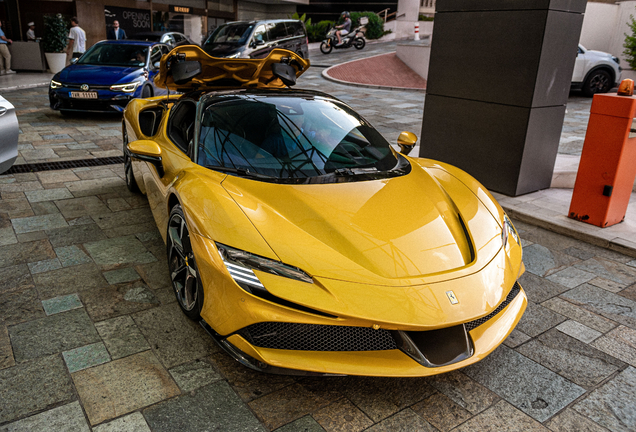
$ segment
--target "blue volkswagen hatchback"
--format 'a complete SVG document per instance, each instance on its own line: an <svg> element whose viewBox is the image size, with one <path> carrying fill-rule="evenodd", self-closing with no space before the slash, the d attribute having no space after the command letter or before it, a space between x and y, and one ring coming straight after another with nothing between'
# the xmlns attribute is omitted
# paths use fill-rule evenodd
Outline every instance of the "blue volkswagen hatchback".
<svg viewBox="0 0 636 432"><path fill-rule="evenodd" d="M129 101L134 98L165 94L167 90L154 86L154 78L159 70L159 62L162 56L170 51L170 47L164 44L153 42L125 40L115 41L101 41L85 52L82 56L53 77L50 84L49 95L51 109L63 112L77 111L108 112L123 111Z"/></svg>

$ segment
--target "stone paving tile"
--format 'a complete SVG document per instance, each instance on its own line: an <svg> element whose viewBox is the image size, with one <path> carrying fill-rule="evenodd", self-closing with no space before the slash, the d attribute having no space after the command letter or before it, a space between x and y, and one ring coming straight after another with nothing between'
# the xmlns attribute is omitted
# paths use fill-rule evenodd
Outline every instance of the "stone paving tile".
<svg viewBox="0 0 636 432"><path fill-rule="evenodd" d="M23 323L10 327L9 331L16 361L18 362L64 351L99 341L99 337L89 317L83 309L74 310Z"/></svg>
<svg viewBox="0 0 636 432"><path fill-rule="evenodd" d="M99 321L152 308L159 305L159 301L151 290L141 282L135 282L125 285L110 285L106 287L96 288L85 290L80 293L80 297L85 305L87 312L94 321Z"/></svg>
<svg viewBox="0 0 636 432"><path fill-rule="evenodd" d="M138 272L150 288L155 289L166 287L172 287L170 276L167 263L162 260L157 262L135 266Z"/></svg>
<svg viewBox="0 0 636 432"><path fill-rule="evenodd" d="M102 273L109 284L116 284L134 281L140 279L139 275L134 268L122 268L124 269L113 270Z"/></svg>
<svg viewBox="0 0 636 432"><path fill-rule="evenodd" d="M17 243L18 241L11 226L9 226L4 228L0 228L0 246L3 246Z"/></svg>
<svg viewBox="0 0 636 432"><path fill-rule="evenodd" d="M552 432L570 432L574 431L579 432L603 432L607 430L596 423L578 413L572 409L568 408L551 419L546 425Z"/></svg>
<svg viewBox="0 0 636 432"><path fill-rule="evenodd" d="M612 431L631 431L636 430L636 406L633 402L634 389L636 386L636 369L629 367L623 371L615 378L594 391L586 398L574 406L575 410L604 427Z"/></svg>
<svg viewBox="0 0 636 432"><path fill-rule="evenodd" d="M114 360L144 351L149 350L150 346L130 316L123 316L95 323L96 328L110 354L111 358Z"/></svg>
<svg viewBox="0 0 636 432"><path fill-rule="evenodd" d="M561 284L569 288L573 288L585 283L595 278L595 274L573 267L569 267L551 275L546 278L553 282Z"/></svg>
<svg viewBox="0 0 636 432"><path fill-rule="evenodd" d="M220 381L198 389L187 395L163 402L145 410L144 415L153 432L171 432L175 431L186 432L206 430L212 425L219 431L266 431L263 427L240 399L234 393L226 382ZM187 416L183 416L182 412L188 412Z"/></svg>
<svg viewBox="0 0 636 432"><path fill-rule="evenodd" d="M72 375L74 383L91 425L97 424L128 413L180 394L177 386L152 352L147 351L77 372Z"/></svg>
<svg viewBox="0 0 636 432"><path fill-rule="evenodd" d="M532 302L528 302L527 309L517 325L518 330L532 337L534 337L544 332L566 320L566 318L561 315L556 313L551 310Z"/></svg>
<svg viewBox="0 0 636 432"><path fill-rule="evenodd" d="M140 412L134 412L134 413L127 415L106 423L93 427L93 432L151 432L151 431L143 416Z"/></svg>
<svg viewBox="0 0 636 432"><path fill-rule="evenodd" d="M464 373L511 403L515 406L540 422L547 420L585 392L582 388L565 379L541 365L504 346L501 346L485 359L480 362L463 369Z"/></svg>
<svg viewBox="0 0 636 432"><path fill-rule="evenodd" d="M16 264L41 261L43 260L55 258L55 254L51 245L47 240L39 240L29 242L9 245L5 246L0 249L0 269Z"/></svg>
<svg viewBox="0 0 636 432"><path fill-rule="evenodd" d="M12 219L12 224L16 234L26 233L36 231L64 227L68 225L62 214L49 214L45 215L35 216Z"/></svg>
<svg viewBox="0 0 636 432"><path fill-rule="evenodd" d="M498 396L465 375L459 371L454 371L447 373L438 375L431 377L430 384L454 402L471 413L476 414L489 407L499 400Z"/></svg>
<svg viewBox="0 0 636 432"><path fill-rule="evenodd" d="M37 291L33 288L25 288L21 290L16 290L0 293L0 320L3 320L6 325L16 324L35 319L40 318L45 316Z"/></svg>
<svg viewBox="0 0 636 432"><path fill-rule="evenodd" d="M76 246L69 246L59 247L55 248L55 252L57 256L63 267L68 267L92 262L91 258L83 251Z"/></svg>
<svg viewBox="0 0 636 432"><path fill-rule="evenodd" d="M185 364L172 368L169 371L175 381L183 392L189 392L197 389L198 388L219 380L222 378L209 362L199 360L195 360L194 362Z"/></svg>
<svg viewBox="0 0 636 432"><path fill-rule="evenodd" d="M529 272L525 272L519 279L519 282L522 286L530 301L536 303L541 303L570 289L563 285L556 283L550 281L544 277L540 277ZM525 260L525 248L524 250L524 262Z"/></svg>
<svg viewBox="0 0 636 432"><path fill-rule="evenodd" d="M35 287L34 286L33 280L27 265L23 264L18 265L0 266L0 294L15 291L22 291L22 290Z"/></svg>
<svg viewBox="0 0 636 432"><path fill-rule="evenodd" d="M312 416L307 415L303 417L277 429L276 428L276 432L324 432L324 429L314 420Z"/></svg>
<svg viewBox="0 0 636 432"><path fill-rule="evenodd" d="M77 198L85 196L90 196L102 193L107 193L122 190L126 188L124 180L119 178L105 178L101 179L82 180L65 183L65 185L72 194Z"/></svg>
<svg viewBox="0 0 636 432"><path fill-rule="evenodd" d="M196 323L188 319L182 312L177 304L170 304L134 314L133 319L150 344L157 356L165 366L169 368L195 360L209 354L214 351L213 347L214 343L204 330Z"/></svg>
<svg viewBox="0 0 636 432"><path fill-rule="evenodd" d="M35 203L73 198L73 195L65 188L60 188L40 190L30 191L25 192L26 197L31 204Z"/></svg>
<svg viewBox="0 0 636 432"><path fill-rule="evenodd" d="M428 422L418 415L412 410L412 409L408 408L376 424L367 430L370 432L437 432L437 429L432 426Z"/></svg>
<svg viewBox="0 0 636 432"><path fill-rule="evenodd" d="M0 423L8 422L43 409L49 406L74 399L74 393L70 378L61 357L57 355L44 357L20 364L0 371Z"/></svg>
<svg viewBox="0 0 636 432"><path fill-rule="evenodd" d="M548 430L542 425L517 409L505 401L500 401L494 406L469 420L452 431L457 432L470 432L474 431L487 432L547 432Z"/></svg>
<svg viewBox="0 0 636 432"><path fill-rule="evenodd" d="M530 341L516 350L522 354L584 388L593 388L617 371L626 365L622 362L617 360L613 357L592 348L587 344L563 334L555 329L553 329Z"/></svg>
<svg viewBox="0 0 636 432"><path fill-rule="evenodd" d="M126 210L113 213L98 215L92 217L101 229L107 231L114 231L128 226L133 228L129 234L135 234L139 232L135 229L138 225L146 223L154 223L154 220L150 211L147 207L128 210Z"/></svg>
<svg viewBox="0 0 636 432"><path fill-rule="evenodd" d="M618 325L612 321L590 312L567 301L560 298L553 298L541 304L543 306L580 323L584 323L585 325L602 333L606 333Z"/></svg>
<svg viewBox="0 0 636 432"><path fill-rule="evenodd" d="M67 367L71 373L105 363L111 360L111 359L102 341L94 344L88 345L70 350L62 353Z"/></svg>
<svg viewBox="0 0 636 432"><path fill-rule="evenodd" d="M77 294L70 294L72 295L63 296L42 301L42 305L46 315L51 315L83 307L83 306Z"/></svg>
<svg viewBox="0 0 636 432"><path fill-rule="evenodd" d="M312 393L300 384L294 384L249 402L249 407L270 431L291 422L301 417L316 411L332 403L333 401Z"/></svg>
<svg viewBox="0 0 636 432"><path fill-rule="evenodd" d="M636 284L626 288L618 293L620 295L633 301L636 301Z"/></svg>
<svg viewBox="0 0 636 432"><path fill-rule="evenodd" d="M630 267L620 263L615 262L599 257L587 260L575 265L575 267L579 268L588 272L594 273L598 276L626 286L636 282L636 269Z"/></svg>
<svg viewBox="0 0 636 432"><path fill-rule="evenodd" d="M95 196L88 196L77 198L60 200L54 202L66 219L71 219L84 216L100 215L110 213L108 208L100 199Z"/></svg>
<svg viewBox="0 0 636 432"><path fill-rule="evenodd" d="M313 418L328 432L354 432L361 431L373 425L374 422L370 419L360 410L349 401L345 399L341 399L319 410L312 414Z"/></svg>
<svg viewBox="0 0 636 432"><path fill-rule="evenodd" d="M46 239L47 237L45 231L38 231L34 232L17 235L16 237L19 243L25 243Z"/></svg>
<svg viewBox="0 0 636 432"><path fill-rule="evenodd" d="M106 269L111 269L116 268L122 265L133 264L143 264L156 261L156 258L133 236L127 236L123 237L119 237L93 242L85 243L84 246L95 262L98 265Z"/></svg>
<svg viewBox="0 0 636 432"><path fill-rule="evenodd" d="M515 348L531 339L532 338L519 330L515 328L508 337L504 340L503 344L511 348Z"/></svg>
<svg viewBox="0 0 636 432"><path fill-rule="evenodd" d="M587 284L560 295L565 299L583 307L593 312L630 327L636 330L636 302L593 286Z"/></svg>
<svg viewBox="0 0 636 432"><path fill-rule="evenodd" d="M72 293L79 293L90 289L108 286L107 282L102 275L101 271L93 263L64 268L44 273L40 273L33 276L33 280L42 299L46 299L60 296Z"/></svg>
<svg viewBox="0 0 636 432"><path fill-rule="evenodd" d="M603 334L586 326L576 321L572 320L569 320L562 323L556 327L556 329L580 341L588 344L602 335Z"/></svg>
<svg viewBox="0 0 636 432"><path fill-rule="evenodd" d="M378 421L390 416L404 408L412 405L430 396L435 393L435 389L429 385L430 378L380 378L358 377L347 377L342 380L336 390L343 394L373 420Z"/></svg>
<svg viewBox="0 0 636 432"><path fill-rule="evenodd" d="M606 279L599 277L591 280L587 283L614 293L618 293L626 287L626 284L619 283Z"/></svg>
<svg viewBox="0 0 636 432"><path fill-rule="evenodd" d="M572 264L580 260L559 252L553 252L549 249L539 244L533 244L523 249L523 259L527 272L540 276L545 276L554 273L555 270Z"/></svg>
<svg viewBox="0 0 636 432"><path fill-rule="evenodd" d="M0 432L21 432L40 431L63 432L91 432L87 424L81 406L77 401L72 403L58 407L4 426L0 426Z"/></svg>
<svg viewBox="0 0 636 432"><path fill-rule="evenodd" d="M218 350L210 357L210 361L214 364L228 382L243 401L248 402L286 387L296 382L294 378L290 376L267 374L263 374L244 367L239 367L236 361L224 352Z"/></svg>
<svg viewBox="0 0 636 432"><path fill-rule="evenodd" d="M8 332L7 327L0 322L0 370L5 369L11 367L15 365L11 343Z"/></svg>
<svg viewBox="0 0 636 432"><path fill-rule="evenodd" d="M75 225L63 228L47 231L48 237L50 242L54 247L58 247L90 242L107 239L107 237L101 229L90 218L88 224Z"/></svg>
<svg viewBox="0 0 636 432"><path fill-rule="evenodd" d="M60 213L58 208L53 202L49 201L42 201L44 202L31 203L31 207L35 215L44 215L49 214Z"/></svg>
<svg viewBox="0 0 636 432"><path fill-rule="evenodd" d="M410 408L424 419L440 431L445 432L449 431L465 421L472 417L472 414L454 402L442 393L437 393Z"/></svg>
<svg viewBox="0 0 636 432"><path fill-rule="evenodd" d="M591 345L633 366L636 366L636 331L627 327L620 326L593 342Z"/></svg>

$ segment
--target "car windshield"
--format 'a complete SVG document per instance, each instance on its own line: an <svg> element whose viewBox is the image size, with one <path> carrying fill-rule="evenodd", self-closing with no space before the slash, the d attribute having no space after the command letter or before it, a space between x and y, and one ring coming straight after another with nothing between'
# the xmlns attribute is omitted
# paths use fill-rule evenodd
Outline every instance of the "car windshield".
<svg viewBox="0 0 636 432"><path fill-rule="evenodd" d="M236 24L223 25L217 28L205 43L205 45L224 44L231 44L238 45L245 44L251 33L253 25L246 23Z"/></svg>
<svg viewBox="0 0 636 432"><path fill-rule="evenodd" d="M282 182L299 183L351 181L355 177L360 180L386 175L401 175L405 172L397 172L405 164L411 167L404 159L400 161L381 134L346 105L333 100L317 96L289 97L250 96L230 96L230 100L214 103L206 107L203 112L199 138L198 163L209 168L246 175L268 177ZM334 177L350 177L345 181Z"/></svg>
<svg viewBox="0 0 636 432"><path fill-rule="evenodd" d="M148 46L124 44L97 44L88 50L80 59L76 64L104 65L109 66L136 67L142 67L146 65L146 60L148 53Z"/></svg>
<svg viewBox="0 0 636 432"><path fill-rule="evenodd" d="M141 33L143 34L138 34L131 37L131 39L136 40L140 40L154 42L159 42L161 38L162 34L147 34Z"/></svg>

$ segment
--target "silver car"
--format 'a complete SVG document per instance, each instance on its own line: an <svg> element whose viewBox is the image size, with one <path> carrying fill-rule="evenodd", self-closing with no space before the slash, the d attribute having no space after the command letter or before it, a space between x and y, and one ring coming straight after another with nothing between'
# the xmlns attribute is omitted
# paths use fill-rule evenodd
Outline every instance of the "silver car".
<svg viewBox="0 0 636 432"><path fill-rule="evenodd" d="M19 129L17 117L15 111L14 106L0 95L0 175L10 169L17 158L18 154L17 150Z"/></svg>

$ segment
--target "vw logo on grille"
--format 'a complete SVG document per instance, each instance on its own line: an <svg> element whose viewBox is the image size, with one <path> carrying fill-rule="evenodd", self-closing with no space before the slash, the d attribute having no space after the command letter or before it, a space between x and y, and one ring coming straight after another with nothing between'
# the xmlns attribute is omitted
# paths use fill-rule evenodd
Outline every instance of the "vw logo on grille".
<svg viewBox="0 0 636 432"><path fill-rule="evenodd" d="M81 90L84 91L88 91L89 89L89 85L87 84L82 84L80 87Z"/></svg>

